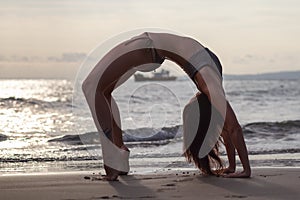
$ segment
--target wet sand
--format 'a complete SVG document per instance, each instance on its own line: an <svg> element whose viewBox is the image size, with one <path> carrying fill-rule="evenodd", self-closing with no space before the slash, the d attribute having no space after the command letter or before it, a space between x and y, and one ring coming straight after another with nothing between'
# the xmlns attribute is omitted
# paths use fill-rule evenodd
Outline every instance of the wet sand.
<svg viewBox="0 0 300 200"><path fill-rule="evenodd" d="M198 171L178 171L174 170L163 172L148 174L132 174L120 177L118 181L112 182L97 180L98 175L95 175L91 172L69 173L43 174L13 175L0 175L0 199L7 200L29 199L33 200L52 199L74 200L81 199L89 200L100 199L248 199L298 199L300 196L300 168L254 168L251 179L232 179L217 177L204 176L200 175Z"/></svg>

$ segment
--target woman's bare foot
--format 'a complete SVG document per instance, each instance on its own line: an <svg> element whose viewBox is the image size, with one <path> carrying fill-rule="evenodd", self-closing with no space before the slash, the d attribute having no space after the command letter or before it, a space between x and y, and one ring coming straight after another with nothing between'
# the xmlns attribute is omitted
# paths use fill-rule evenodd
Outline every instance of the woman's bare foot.
<svg viewBox="0 0 300 200"><path fill-rule="evenodd" d="M102 177L103 180L112 181L116 181L119 175L126 175L129 173L127 172L119 171L108 166L104 164L104 168L106 173L106 175ZM130 152L128 148L124 145L123 144L120 148L120 149Z"/></svg>
<svg viewBox="0 0 300 200"><path fill-rule="evenodd" d="M104 170L105 168L106 175L103 176L102 179L108 181L117 181L118 176L120 172L119 171L107 166L108 165L104 165Z"/></svg>
<svg viewBox="0 0 300 200"><path fill-rule="evenodd" d="M223 177L228 178L250 178L251 174L251 172L242 171L242 172L229 173L223 176Z"/></svg>

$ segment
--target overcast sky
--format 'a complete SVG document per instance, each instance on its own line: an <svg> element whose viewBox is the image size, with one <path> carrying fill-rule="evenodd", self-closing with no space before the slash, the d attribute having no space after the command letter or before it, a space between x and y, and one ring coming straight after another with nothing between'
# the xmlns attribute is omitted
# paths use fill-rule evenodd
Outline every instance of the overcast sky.
<svg viewBox="0 0 300 200"><path fill-rule="evenodd" d="M0 36L1 40L0 51L0 77L68 77L72 78L87 54L98 45L112 36L122 32L145 27L155 27L173 30L191 36L212 50L219 56L224 68L224 73L231 74L259 73L292 70L300 70L300 47L299 43L300 27L300 1L294 0L257 0L241 1L235 0L219 1L215 0L205 1L196 0L190 1L174 0L170 1L156 0L147 1L135 0L27 0L20 1L14 0L0 0Z"/></svg>

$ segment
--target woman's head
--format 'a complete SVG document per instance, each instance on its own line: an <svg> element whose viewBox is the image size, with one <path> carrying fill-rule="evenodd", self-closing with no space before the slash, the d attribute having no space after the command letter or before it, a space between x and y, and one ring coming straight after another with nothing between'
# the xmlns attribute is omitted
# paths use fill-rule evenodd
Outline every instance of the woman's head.
<svg viewBox="0 0 300 200"><path fill-rule="evenodd" d="M205 174L218 174L211 169L215 168L219 172L223 167L222 161L219 156L219 151L218 147L220 142L217 142L213 148L208 154L202 158L199 158L199 152L204 140L208 130L210 124L211 116L212 109L214 109L211 105L206 95L198 93L195 98L192 99L188 105L184 108L183 117L184 144L184 154L186 158L187 158L189 162L194 162L197 167Z"/></svg>

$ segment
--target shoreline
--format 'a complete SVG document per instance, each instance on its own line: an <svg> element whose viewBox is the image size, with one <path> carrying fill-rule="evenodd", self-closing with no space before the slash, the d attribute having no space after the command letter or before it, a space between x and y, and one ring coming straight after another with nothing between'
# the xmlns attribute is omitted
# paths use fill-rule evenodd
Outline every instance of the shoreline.
<svg viewBox="0 0 300 200"><path fill-rule="evenodd" d="M9 173L0 173L0 179L1 177L20 176L36 176L67 175L74 175L91 174L89 175L98 174L105 174L104 169L100 168L96 170L87 170L79 171L81 170L75 171L77 170L71 171L60 171L40 172L29 172L21 173L23 172ZM144 175L169 174L174 173L174 174L183 172L196 173L200 173L200 171L196 168L161 168L163 169L152 170L154 171L147 170L135 171L131 171L130 170L129 175ZM298 167L284 166L280 167L274 166L258 166L256 167L251 167L252 170L268 169L273 170L281 169L286 170L284 169L293 170L299 170L299 174L300 172L300 166ZM241 167L237 167L237 171L241 170L242 168Z"/></svg>
<svg viewBox="0 0 300 200"><path fill-rule="evenodd" d="M45 174L24 174L4 175L0 176L0 187L1 197L6 200L31 199L35 200L42 199L86 199L90 200L97 199L191 199L238 199L242 198L249 199L297 199L300 195L300 167L285 168L287 167L273 168L264 167L262 168L252 168L252 174L251 178L243 179L233 179L201 175L198 170L182 170L178 171L174 170L156 172L149 174L130 174L127 176L120 176L118 181L110 182L93 179L98 176L92 172L49 173ZM85 179L87 175L91 179Z"/></svg>
<svg viewBox="0 0 300 200"><path fill-rule="evenodd" d="M99 171L103 170L103 161L99 159L100 160L66 161L35 162L34 161L22 162L0 162L0 176L4 174L34 174L53 173L86 172ZM149 173L162 170L165 171L169 169L172 170L192 170L196 169L192 163L188 163L185 158L181 156L182 157L145 158L141 159L137 158L130 158L130 173L138 174L142 174ZM265 168L263 167L272 168L293 168L299 166L300 162L299 161L300 153L284 153L280 154L271 154L253 155L249 155L250 165L254 168ZM222 155L221 157L226 165L227 160L226 156ZM237 166L241 166L241 165L237 156Z"/></svg>

